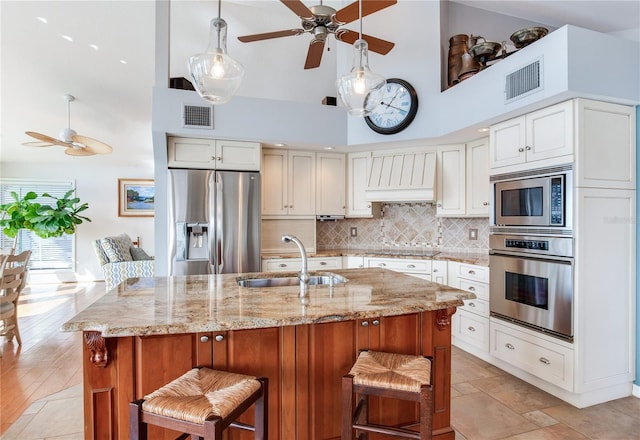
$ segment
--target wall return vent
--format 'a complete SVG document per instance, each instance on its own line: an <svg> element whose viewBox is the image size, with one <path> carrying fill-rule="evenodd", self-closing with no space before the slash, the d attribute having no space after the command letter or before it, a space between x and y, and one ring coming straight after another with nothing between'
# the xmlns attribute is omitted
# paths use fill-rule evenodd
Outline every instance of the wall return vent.
<svg viewBox="0 0 640 440"><path fill-rule="evenodd" d="M508 102L518 99L536 92L542 89L542 58L535 61L506 75L505 80L505 101Z"/></svg>
<svg viewBox="0 0 640 440"><path fill-rule="evenodd" d="M183 104L183 110L182 114L183 118L183 127L190 128L213 128L213 106L202 106Z"/></svg>

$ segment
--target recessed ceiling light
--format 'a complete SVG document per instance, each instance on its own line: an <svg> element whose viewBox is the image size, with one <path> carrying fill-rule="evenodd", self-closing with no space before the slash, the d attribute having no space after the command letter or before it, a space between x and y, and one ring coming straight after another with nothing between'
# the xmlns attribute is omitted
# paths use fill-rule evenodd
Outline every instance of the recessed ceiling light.
<svg viewBox="0 0 640 440"><path fill-rule="evenodd" d="M99 50L99 47L95 44L89 44L88 46L94 50L97 51Z"/></svg>
<svg viewBox="0 0 640 440"><path fill-rule="evenodd" d="M329 146L326 146L325 148L324 146L324 150L334 150L334 147Z"/></svg>
<svg viewBox="0 0 640 440"><path fill-rule="evenodd" d="M122 60L121 58L120 63L123 64L127 64L127 61L126 60Z"/></svg>
<svg viewBox="0 0 640 440"><path fill-rule="evenodd" d="M42 17L36 17L36 20L40 21L42 23L47 24L48 22L48 20L46 18Z"/></svg>
<svg viewBox="0 0 640 440"><path fill-rule="evenodd" d="M73 42L73 38L71 36L65 35L61 35L61 37L67 41L72 42Z"/></svg>
<svg viewBox="0 0 640 440"><path fill-rule="evenodd" d="M275 144L274 145L274 146L279 147L283 147L286 145L283 143L277 143Z"/></svg>
<svg viewBox="0 0 640 440"><path fill-rule="evenodd" d="M477 131L482 133L483 132L488 132L489 130L489 128L487 127L480 127L482 128L478 128Z"/></svg>

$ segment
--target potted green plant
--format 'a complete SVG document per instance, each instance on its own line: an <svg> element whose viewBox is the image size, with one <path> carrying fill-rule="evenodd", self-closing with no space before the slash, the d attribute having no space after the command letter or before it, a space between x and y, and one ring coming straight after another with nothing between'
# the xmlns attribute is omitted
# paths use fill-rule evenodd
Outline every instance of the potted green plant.
<svg viewBox="0 0 640 440"><path fill-rule="evenodd" d="M18 234L21 229L33 231L38 237L45 238L59 237L65 234L74 234L76 226L86 221L91 222L90 218L78 214L88 209L88 203L80 203L80 199L72 196L75 190L69 190L61 199L46 193L39 197L35 192L29 192L20 198L16 192L11 192L12 202L0 205L0 227L5 235L10 238L15 238L11 252L13 253L16 247ZM39 198L49 198L54 201L50 204L45 204L34 201Z"/></svg>

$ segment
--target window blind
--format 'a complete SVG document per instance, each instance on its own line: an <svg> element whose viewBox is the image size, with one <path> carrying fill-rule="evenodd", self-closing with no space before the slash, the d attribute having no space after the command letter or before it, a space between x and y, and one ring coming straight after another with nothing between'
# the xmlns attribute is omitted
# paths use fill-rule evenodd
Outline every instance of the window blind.
<svg viewBox="0 0 640 440"><path fill-rule="evenodd" d="M61 237L45 239L38 238L32 231L22 230L19 233L15 252L19 253L25 250L31 250L32 254L29 265L30 270L74 270L74 235L65 234ZM0 179L0 204L12 202L11 192L16 192L20 198L31 190L40 196L46 192L55 197L62 197L68 191L75 188L74 181L55 181L11 179ZM13 244L13 239L6 236L0 232L0 248L9 250ZM44 204L51 204L54 199L39 197L34 201Z"/></svg>

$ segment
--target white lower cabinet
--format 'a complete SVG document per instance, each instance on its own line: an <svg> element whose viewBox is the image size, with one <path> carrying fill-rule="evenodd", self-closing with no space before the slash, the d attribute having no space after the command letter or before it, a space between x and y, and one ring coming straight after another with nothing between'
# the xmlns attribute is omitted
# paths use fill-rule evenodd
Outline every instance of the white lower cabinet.
<svg viewBox="0 0 640 440"><path fill-rule="evenodd" d="M343 268L347 269L356 268L363 268L364 266L364 257L360 256L343 256L342 259L342 264Z"/></svg>
<svg viewBox="0 0 640 440"><path fill-rule="evenodd" d="M272 259L264 259L262 262L262 272L278 272L299 271L302 267L302 260L299 258L276 258ZM308 258L308 270L325 270L342 269L342 257L312 257Z"/></svg>
<svg viewBox="0 0 640 440"><path fill-rule="evenodd" d="M431 277L431 281L434 282L445 285L447 284L448 264L447 260L433 260L432 262Z"/></svg>
<svg viewBox="0 0 640 440"><path fill-rule="evenodd" d="M571 344L558 340L552 341L550 337L545 337L538 332L534 332L522 327L517 327L492 318L491 323L491 333L490 354L495 357L528 373L566 390L573 391L573 349Z"/></svg>
<svg viewBox="0 0 640 440"><path fill-rule="evenodd" d="M377 267L392 270L414 276L431 281L431 260L395 258L378 258L364 257L364 267L371 268Z"/></svg>
<svg viewBox="0 0 640 440"><path fill-rule="evenodd" d="M456 317L452 324L452 331L456 336L457 338L461 339L468 344L475 347L480 350L487 352L489 351L489 320L486 318L467 311L461 308L454 316Z"/></svg>

